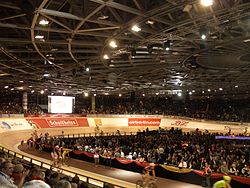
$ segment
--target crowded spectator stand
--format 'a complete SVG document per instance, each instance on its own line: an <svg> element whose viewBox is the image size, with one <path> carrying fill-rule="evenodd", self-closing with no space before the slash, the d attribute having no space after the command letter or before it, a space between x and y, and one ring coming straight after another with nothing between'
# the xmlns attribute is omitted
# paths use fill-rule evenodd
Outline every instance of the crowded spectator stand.
<svg viewBox="0 0 250 188"><path fill-rule="evenodd" d="M174 179L196 184L199 182L202 182L205 177L203 168L206 158L200 157L201 162L198 166L196 165L190 166L190 162L187 167L183 166L183 162L173 164L164 162L156 163L160 160L154 162L155 166L155 170L156 176ZM136 172L142 172L145 167L149 166L152 161L149 162L141 156L142 157L133 157L133 152L129 152L122 157L117 156L117 152L113 151L113 154L111 158L112 167L119 168ZM226 173L231 175L232 181L232 185L238 187L247 187L250 185L249 170L247 173L243 173L242 168L239 176L234 175L228 171L223 174L221 170L223 163L225 159L221 158L221 166L217 166L216 168L212 167L213 171L211 177L212 183L223 177ZM92 147L86 143L86 144L81 146L80 144L76 145L74 149L70 153L70 157L90 162L94 162L94 157L95 147ZM102 148L97 147L100 158L100 164L107 165L107 155L103 152ZM221 148L213 143L208 143L211 144L211 151L209 149L207 150L211 152L218 149L218 151L222 150L226 151L218 154L223 155L228 152L225 148ZM201 133L197 133L196 137L203 136L203 138L207 136L207 139L214 138L214 141L216 141L215 134L211 135L206 132L207 135L201 135ZM55 146L48 144L43 144L43 150L50 152ZM249 164L249 155L247 148L244 156L245 160L244 164L248 166ZM180 130L172 130L173 131L178 131L175 133L171 132L172 134L176 134L176 136L180 136L180 134L184 134L185 139L191 133L181 133ZM60 142L67 143L67 139L60 138L60 139L55 138L54 143ZM147 132L137 133L140 135L144 134L149 135L159 133L158 131ZM188 145L191 145L191 143L187 144L182 142L182 149L185 150ZM238 141L234 141L237 147L241 147L242 142ZM87 137L85 138L77 138L88 140L93 142L93 137ZM198 146L201 151L203 146ZM226 141L221 141L221 140L217 142L225 142L226 145ZM246 144L247 140L242 143ZM191 135L191 140L194 139ZM212 163L212 158L209 162ZM103 139L106 137L102 135ZM116 137L122 137L121 135ZM131 134L130 137L134 137ZM85 147L86 151L83 149ZM223 134L219 134L220 136ZM231 137L235 137L234 135ZM242 157L240 160L242 161ZM234 163L233 161L230 162ZM168 133L168 131L165 132Z"/></svg>

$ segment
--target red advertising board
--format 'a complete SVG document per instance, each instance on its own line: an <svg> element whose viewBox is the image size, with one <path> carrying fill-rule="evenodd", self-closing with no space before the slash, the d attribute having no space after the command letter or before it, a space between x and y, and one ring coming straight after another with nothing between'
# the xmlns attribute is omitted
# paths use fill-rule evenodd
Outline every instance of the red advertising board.
<svg viewBox="0 0 250 188"><path fill-rule="evenodd" d="M128 118L128 126L159 126L161 122L161 118Z"/></svg>
<svg viewBox="0 0 250 188"><path fill-rule="evenodd" d="M29 123L34 125L39 128L62 128L79 127L88 127L89 125L87 119L88 118L72 118L66 117L64 118L28 118L26 119Z"/></svg>

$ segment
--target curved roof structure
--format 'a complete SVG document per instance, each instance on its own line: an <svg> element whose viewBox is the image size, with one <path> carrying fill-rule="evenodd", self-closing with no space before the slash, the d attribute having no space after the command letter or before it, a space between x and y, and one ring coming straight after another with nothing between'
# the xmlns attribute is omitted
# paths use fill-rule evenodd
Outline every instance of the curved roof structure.
<svg viewBox="0 0 250 188"><path fill-rule="evenodd" d="M95 0L12 0L0 2L0 8L1 12L0 23L1 34L0 39L0 88L19 90L38 91L45 88L49 91L55 93L63 91L74 94L80 94L84 92L101 93L127 93L133 91L148 93L156 93L160 94L193 91L197 93L203 93L215 91L229 93L236 89L241 93L245 93L249 91L250 68L250 2L246 0L214 0L212 6L203 6L200 1L192 0Z"/></svg>

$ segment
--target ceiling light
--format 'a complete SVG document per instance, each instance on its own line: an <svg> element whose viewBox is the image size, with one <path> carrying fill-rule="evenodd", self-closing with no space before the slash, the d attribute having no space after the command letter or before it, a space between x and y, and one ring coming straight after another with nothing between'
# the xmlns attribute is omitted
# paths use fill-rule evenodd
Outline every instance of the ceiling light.
<svg viewBox="0 0 250 188"><path fill-rule="evenodd" d="M32 90L31 93L34 93L36 91Z"/></svg>
<svg viewBox="0 0 250 188"><path fill-rule="evenodd" d="M31 88L34 86L30 85L31 86L27 86Z"/></svg>
<svg viewBox="0 0 250 188"><path fill-rule="evenodd" d="M106 15L102 15L97 18L99 20L104 20L109 18L110 17Z"/></svg>
<svg viewBox="0 0 250 188"><path fill-rule="evenodd" d="M192 90L192 93L196 92L194 91L196 90Z"/></svg>
<svg viewBox="0 0 250 188"><path fill-rule="evenodd" d="M22 83L25 82L21 80L18 82Z"/></svg>
<svg viewBox="0 0 250 188"><path fill-rule="evenodd" d="M12 91L15 89L13 88L9 89Z"/></svg>
<svg viewBox="0 0 250 188"><path fill-rule="evenodd" d="M205 7L213 5L213 0L202 0L200 1L201 5L205 6Z"/></svg>
<svg viewBox="0 0 250 188"><path fill-rule="evenodd" d="M63 95L66 95L66 92L63 92Z"/></svg>
<svg viewBox="0 0 250 188"><path fill-rule="evenodd" d="M44 19L43 19L39 21L39 24L42 25L48 25L49 23L49 21Z"/></svg>
<svg viewBox="0 0 250 188"><path fill-rule="evenodd" d="M6 89L10 86L4 86L5 90Z"/></svg>
<svg viewBox="0 0 250 188"><path fill-rule="evenodd" d="M192 95L192 92L190 90L189 95Z"/></svg>
<svg viewBox="0 0 250 188"><path fill-rule="evenodd" d="M150 20L149 20L145 23L148 24L153 25L154 23L154 21Z"/></svg>
<svg viewBox="0 0 250 188"><path fill-rule="evenodd" d="M35 39L43 39L45 37L42 35L37 35L36 34Z"/></svg>
<svg viewBox="0 0 250 188"><path fill-rule="evenodd" d="M109 59L109 57L106 53L103 57L105 59Z"/></svg>
<svg viewBox="0 0 250 188"><path fill-rule="evenodd" d="M110 40L109 46L113 48L116 48L117 46L116 42L113 40L111 42Z"/></svg>
<svg viewBox="0 0 250 188"><path fill-rule="evenodd" d="M93 96L96 96L98 94L93 94Z"/></svg>
<svg viewBox="0 0 250 188"><path fill-rule="evenodd" d="M49 77L51 75L48 73L43 74L44 77Z"/></svg>
<svg viewBox="0 0 250 188"><path fill-rule="evenodd" d="M205 40L206 39L206 35L204 34L202 34L201 37L202 40Z"/></svg>
<svg viewBox="0 0 250 188"><path fill-rule="evenodd" d="M205 93L205 91L202 91L202 93Z"/></svg>
<svg viewBox="0 0 250 188"><path fill-rule="evenodd" d="M142 94L143 98L145 95L146 94Z"/></svg>
<svg viewBox="0 0 250 188"><path fill-rule="evenodd" d="M238 88L238 85L233 86L236 88Z"/></svg>
<svg viewBox="0 0 250 188"><path fill-rule="evenodd" d="M167 51L171 50L170 49L170 45L171 47L170 41L167 41L163 43L163 48Z"/></svg>
<svg viewBox="0 0 250 188"><path fill-rule="evenodd" d="M208 89L208 92L212 91L210 90L212 89Z"/></svg>
<svg viewBox="0 0 250 188"><path fill-rule="evenodd" d="M88 72L90 71L90 68L88 67L87 66L85 70Z"/></svg>
<svg viewBox="0 0 250 188"><path fill-rule="evenodd" d="M84 94L85 97L88 97L89 95L86 91Z"/></svg>
<svg viewBox="0 0 250 188"><path fill-rule="evenodd" d="M180 92L176 94L180 97L182 96L182 93Z"/></svg>
<svg viewBox="0 0 250 188"><path fill-rule="evenodd" d="M244 42L250 42L250 39L246 39L244 40L242 41Z"/></svg>
<svg viewBox="0 0 250 188"><path fill-rule="evenodd" d="M220 91L224 90L222 89L224 88L219 88Z"/></svg>
<svg viewBox="0 0 250 188"><path fill-rule="evenodd" d="M110 94L106 92L105 94L104 92L104 95L108 95Z"/></svg>
<svg viewBox="0 0 250 188"><path fill-rule="evenodd" d="M136 32L137 32L141 31L141 27L140 29L137 25L134 25L131 29Z"/></svg>
<svg viewBox="0 0 250 188"><path fill-rule="evenodd" d="M157 93L154 94L159 95L158 91Z"/></svg>
<svg viewBox="0 0 250 188"><path fill-rule="evenodd" d="M44 90L41 90L40 93L43 94L44 94Z"/></svg>
<svg viewBox="0 0 250 188"><path fill-rule="evenodd" d="M119 94L119 97L123 96L121 95L123 94Z"/></svg>

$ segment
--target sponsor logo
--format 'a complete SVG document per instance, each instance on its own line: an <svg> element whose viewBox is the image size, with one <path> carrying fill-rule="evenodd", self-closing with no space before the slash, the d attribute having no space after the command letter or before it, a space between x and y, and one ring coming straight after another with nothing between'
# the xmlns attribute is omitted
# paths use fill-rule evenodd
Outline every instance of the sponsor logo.
<svg viewBox="0 0 250 188"><path fill-rule="evenodd" d="M241 127L239 126L240 127L233 126L235 127L229 126L224 126L224 130L240 130L244 131L248 129L247 127Z"/></svg>
<svg viewBox="0 0 250 188"><path fill-rule="evenodd" d="M187 126L189 122L188 121L180 120L176 120L175 122L171 123L171 126L187 127L185 126Z"/></svg>
<svg viewBox="0 0 250 188"><path fill-rule="evenodd" d="M4 129L11 129L11 127L7 122L3 121L2 120L1 128Z"/></svg>
<svg viewBox="0 0 250 188"><path fill-rule="evenodd" d="M128 122L129 126L159 126L161 122L161 119L159 118L150 118L146 119L136 118L129 118Z"/></svg>
<svg viewBox="0 0 250 188"><path fill-rule="evenodd" d="M67 127L67 126L71 127L69 126L78 126L78 124L76 120L75 119L71 120L73 119L46 119L47 122L50 127L56 127L60 126L59 127L63 126Z"/></svg>

